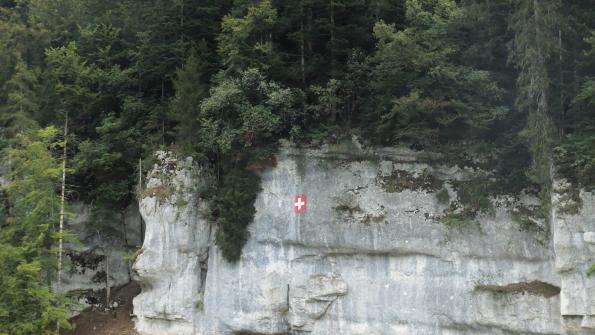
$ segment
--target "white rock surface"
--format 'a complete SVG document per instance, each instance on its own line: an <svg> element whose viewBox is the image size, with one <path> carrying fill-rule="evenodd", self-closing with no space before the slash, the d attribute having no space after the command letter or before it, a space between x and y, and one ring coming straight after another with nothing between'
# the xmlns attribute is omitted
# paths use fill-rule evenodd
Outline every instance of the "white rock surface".
<svg viewBox="0 0 595 335"><path fill-rule="evenodd" d="M497 199L495 214L480 217L480 224L462 228L448 228L435 220L448 205L437 201L436 190L408 189L390 192L385 179L399 169L415 176L432 175L444 181L452 199L455 191L451 183L481 172L429 162L437 156L398 149L384 149L365 153L356 144L318 150L302 150L286 147L279 153L277 166L262 173L262 190L255 204L257 214L249 229L251 236L238 263L227 263L213 242L213 231L203 216L204 203L196 197L196 184L203 182L200 171L188 160L180 162L162 153L147 187L158 191L164 183L172 187L165 197L150 194L142 200L140 208L147 225L143 252L134 266L143 291L134 301L137 329L143 335L279 334L346 335L419 334L437 335L528 334L593 334L594 281L584 275L592 254L585 245L583 233L595 231L593 197L585 194L584 210L576 217L559 216L554 209L553 243L545 225L536 231L528 231L511 219L508 209L516 204L510 199ZM562 288L561 294L544 294L502 289L536 281ZM304 193L307 197L307 210L299 215L292 211L293 195Z"/></svg>
<svg viewBox="0 0 595 335"><path fill-rule="evenodd" d="M577 214L574 209L574 204L570 198L558 192L554 192L552 216L554 220L553 224L554 230L553 239L556 258L555 263L561 279L561 314L565 323L571 334L588 329L595 331L595 278L588 277L586 273L589 268L595 261L594 255L595 247L595 193L582 191L579 195L582 202ZM569 185L561 181L557 181L553 184L555 190L568 190Z"/></svg>
<svg viewBox="0 0 595 335"><path fill-rule="evenodd" d="M134 311L138 318L136 325L139 332L163 335L175 335L194 334L194 318L202 298L203 266L206 262L210 238L210 227L201 214L201 205L196 195L199 179L197 170L189 159L179 161L163 152L157 156L161 164L154 169L148 179L145 192L147 196L141 201L140 210L146 223L145 238L143 248L134 265L135 278L141 285L142 292L134 300Z"/></svg>
<svg viewBox="0 0 595 335"><path fill-rule="evenodd" d="M288 292L289 298L289 310L288 319L290 329L307 332L311 332L317 320L323 317L331 305L340 296L347 294L347 285L338 274L331 273L329 274L313 274L293 281L289 287L293 289Z"/></svg>

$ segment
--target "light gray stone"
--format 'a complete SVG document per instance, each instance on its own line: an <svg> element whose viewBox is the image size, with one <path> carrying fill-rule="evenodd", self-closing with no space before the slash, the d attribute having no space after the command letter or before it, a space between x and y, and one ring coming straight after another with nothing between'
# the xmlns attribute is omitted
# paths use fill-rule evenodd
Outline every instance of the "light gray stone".
<svg viewBox="0 0 595 335"><path fill-rule="evenodd" d="M574 324L573 328L575 332L594 331L593 318L595 314L595 279L587 276L587 270L595 260L593 256L595 239L595 199L595 195L591 192L581 191L580 196L583 205L579 208L578 213L568 213L569 199L559 192L553 192L552 204L553 202L552 214L554 231L553 236L556 267L560 273L561 283L561 315L565 318L570 319L569 324ZM565 181L555 181L554 190L568 190L569 186ZM575 327L579 319L581 327Z"/></svg>
<svg viewBox="0 0 595 335"><path fill-rule="evenodd" d="M140 203L140 211L146 223L145 239L142 250L133 267L135 280L140 283L142 291L134 300L134 311L137 317L136 327L141 334L177 335L194 334L194 315L200 308L202 301L204 262L208 251L210 236L210 227L201 214L202 207L196 192L199 186L199 172L190 159L180 160L164 152L160 152L157 157L160 164L154 168L148 179L145 192L146 196Z"/></svg>
<svg viewBox="0 0 595 335"><path fill-rule="evenodd" d="M310 275L303 278L294 279L290 285L289 300L289 315L288 319L291 331L296 331L311 332L316 321L323 317L331 305L339 296L344 296L347 292L347 285L338 274L333 273L327 274L318 273Z"/></svg>
<svg viewBox="0 0 595 335"><path fill-rule="evenodd" d="M148 227L143 252L134 265L143 291L134 301L137 328L142 335L194 334L199 335L224 334L232 335L249 334L373 335L396 334L460 335L495 334L592 334L593 285L585 273L591 255L585 245L583 233L595 229L584 225L595 218L595 206L585 205L579 216L561 216L553 209L553 228L538 220L538 231L528 231L512 220L510 213L519 203L538 204L536 198L528 194L494 199L495 213L479 217L479 224L461 228L449 228L436 221L449 204L438 203L435 190L406 189L391 193L382 179L401 169L417 176L428 173L443 181L452 199L456 196L453 181L465 181L474 176L489 177L489 173L473 169L441 165L439 155L396 148L370 149L348 143L319 149L299 149L286 144L279 153L276 166L262 173L262 191L254 204L257 210L241 259L235 264L227 263L213 242L214 230L204 217L205 204L187 184L202 183L209 178L190 162L171 164L171 158L162 153L148 185L156 188L164 183L158 176L167 174L175 190L165 202L150 194L142 200L140 208ZM561 294L542 294L537 291L506 289L527 286L535 280L561 288ZM302 215L292 212L293 195L303 193L307 196L307 209ZM584 204L592 204L595 198L584 192Z"/></svg>
<svg viewBox="0 0 595 335"><path fill-rule="evenodd" d="M75 203L70 206L70 210L74 215L67 220L66 229L77 238L77 243L65 243L64 266L65 271L62 277L62 289L66 291L89 290L100 290L105 288L105 281L97 281L97 276L109 268L109 287L121 286L130 282L130 273L131 263L127 258L131 246L141 244L139 221L140 217L135 206L129 206L125 211L124 223L120 219L120 213L115 213L113 221L107 223L116 234L108 239L100 235L91 222L91 205L80 203ZM95 264L86 265L79 262L81 256L103 258ZM129 236L127 245L125 236Z"/></svg>
<svg viewBox="0 0 595 335"><path fill-rule="evenodd" d="M595 232L590 232L592 231L583 233L583 241L590 244L595 244Z"/></svg>

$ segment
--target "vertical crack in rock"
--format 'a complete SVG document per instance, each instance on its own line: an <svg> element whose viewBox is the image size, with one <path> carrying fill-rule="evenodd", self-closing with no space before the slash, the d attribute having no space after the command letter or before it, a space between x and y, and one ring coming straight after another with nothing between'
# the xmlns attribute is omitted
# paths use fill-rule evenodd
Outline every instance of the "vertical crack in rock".
<svg viewBox="0 0 595 335"><path fill-rule="evenodd" d="M206 247L203 253L199 255L200 269L200 283L199 281L200 287L199 291L200 295L200 301L199 305L201 305L204 300L204 296L206 284L206 281L208 269L209 247Z"/></svg>

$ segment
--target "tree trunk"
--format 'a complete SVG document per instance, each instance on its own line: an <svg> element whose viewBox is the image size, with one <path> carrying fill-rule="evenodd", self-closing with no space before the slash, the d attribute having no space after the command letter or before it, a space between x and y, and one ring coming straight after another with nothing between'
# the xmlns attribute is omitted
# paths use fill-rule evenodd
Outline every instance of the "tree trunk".
<svg viewBox="0 0 595 335"><path fill-rule="evenodd" d="M142 196L142 158L139 158L139 176L138 193L139 211L140 209L140 203ZM139 215L140 219L139 221L140 225L140 241L142 247L142 245L144 240L144 236L143 221L142 216Z"/></svg>
<svg viewBox="0 0 595 335"><path fill-rule="evenodd" d="M59 230L59 243L58 266L58 273L57 284L58 292L60 291L61 287L62 261L63 249L63 238L62 234L64 229L65 205L65 190L67 151L68 122L68 112L65 117L64 138L63 154L62 165L62 170L61 193L60 207Z"/></svg>
<svg viewBox="0 0 595 335"><path fill-rule="evenodd" d="M109 282L110 275L109 262L109 253L106 248L104 248L105 262L105 267L106 277L105 281L106 291L106 305L109 309L110 307L111 293L111 288Z"/></svg>
<svg viewBox="0 0 595 335"><path fill-rule="evenodd" d="M68 124L68 112L66 112L65 117L63 150L62 169L61 194L60 206L59 229L59 237L58 260L57 285L57 292L60 293L61 291L62 264L63 250L63 235L64 227L65 205L66 172L67 150ZM57 333L59 334L60 330L60 326L58 322L57 327Z"/></svg>

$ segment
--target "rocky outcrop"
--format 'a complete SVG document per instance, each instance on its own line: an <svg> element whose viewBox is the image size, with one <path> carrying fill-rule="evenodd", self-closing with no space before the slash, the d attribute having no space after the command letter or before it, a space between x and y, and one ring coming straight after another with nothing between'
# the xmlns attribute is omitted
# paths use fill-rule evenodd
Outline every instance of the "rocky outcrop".
<svg viewBox="0 0 595 335"><path fill-rule="evenodd" d="M149 176L143 198L140 204L140 211L146 223L145 241L133 268L136 280L140 283L142 291L134 300L134 310L137 317L136 326L139 332L146 334L175 335L194 334L195 327L194 320L202 302L203 285L206 274L206 262L210 241L210 227L201 211L203 206L198 199L197 191L200 186L200 172L193 164L191 159L179 160L161 151L157 157L160 163Z"/></svg>
<svg viewBox="0 0 595 335"><path fill-rule="evenodd" d="M289 297L288 302L289 311L288 316L289 328L294 331L311 332L317 320L321 319L326 313L331 304L339 297L347 294L347 285L338 274L331 273L329 274L316 274L308 275L292 282L288 287L288 293ZM289 292L289 288L294 288L290 291Z"/></svg>
<svg viewBox="0 0 595 335"><path fill-rule="evenodd" d="M214 231L205 218L204 203L197 195L196 189L210 178L189 160L179 160L162 153L149 181L140 208L147 225L145 242L135 267L143 291L134 301L137 329L144 335L191 334L313 334L379 335L384 334L591 334L591 279L584 275L591 254L592 228L585 223L593 221L595 210L584 205L579 215L561 216L554 210L553 228L533 216L520 221L511 215L517 208L533 206L538 199L529 195L492 198L494 213L480 215L476 223L447 227L439 219L457 198L457 186L479 177L489 178L489 173L475 168L463 168L447 164L437 155L398 149L364 150L355 142L322 149L297 149L286 145L279 153L276 166L262 173L262 190L255 203L257 213L250 227L250 238L236 264L227 263L213 242ZM291 209L296 194L306 194L307 210L299 215Z"/></svg>

